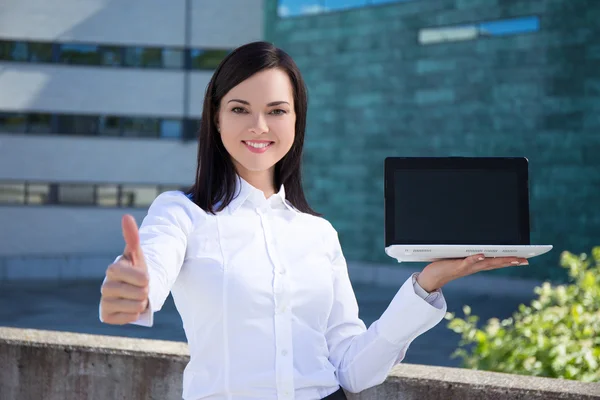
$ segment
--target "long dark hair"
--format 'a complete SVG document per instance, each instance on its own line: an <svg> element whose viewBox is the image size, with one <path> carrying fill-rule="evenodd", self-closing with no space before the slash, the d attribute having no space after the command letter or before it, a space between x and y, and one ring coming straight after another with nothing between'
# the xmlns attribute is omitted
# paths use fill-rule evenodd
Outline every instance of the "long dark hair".
<svg viewBox="0 0 600 400"><path fill-rule="evenodd" d="M294 142L290 150L275 166L275 189L278 190L283 183L285 187L286 199L299 211L315 215L320 215L312 210L305 197L302 185L301 172L301 163L306 123L307 103L307 91L304 81L296 64L286 52L269 43L260 41L247 44L236 49L224 58L214 73L206 89L199 133L198 156L196 178L195 184L187 191L193 202L205 211L213 214L224 209L235 197L237 173L230 156L224 146L216 125L216 120L221 100L232 88L253 75L265 69L278 68L286 72L292 84L296 117Z"/></svg>

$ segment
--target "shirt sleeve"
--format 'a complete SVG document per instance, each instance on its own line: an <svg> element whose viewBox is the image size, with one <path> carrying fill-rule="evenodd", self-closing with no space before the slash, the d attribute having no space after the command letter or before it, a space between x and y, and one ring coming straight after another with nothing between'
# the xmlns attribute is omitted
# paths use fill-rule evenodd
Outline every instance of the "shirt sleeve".
<svg viewBox="0 0 600 400"><path fill-rule="evenodd" d="M192 228L192 218L190 210L191 201L181 192L169 191L161 194L153 201L139 229L140 243L148 269L149 279L149 286L148 307L133 324L148 327L153 326L153 314L161 309L178 275L184 260L187 246L187 237Z"/></svg>
<svg viewBox="0 0 600 400"><path fill-rule="evenodd" d="M334 280L334 302L328 321L326 335L329 351L329 360L335 367L338 380L343 388L352 393L356 393L382 383L387 377L393 366L402 361L411 342L417 337L439 323L446 313L446 304L441 291L431 292L439 296L431 305L416 293L414 284L415 274L406 280L380 318L367 329L364 323L358 316L358 304L349 278L347 265L335 230L330 241Z"/></svg>

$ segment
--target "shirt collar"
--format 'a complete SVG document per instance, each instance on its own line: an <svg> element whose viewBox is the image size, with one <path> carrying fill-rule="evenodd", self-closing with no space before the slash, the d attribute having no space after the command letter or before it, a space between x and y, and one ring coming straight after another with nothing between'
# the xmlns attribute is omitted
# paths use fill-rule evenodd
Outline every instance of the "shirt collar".
<svg viewBox="0 0 600 400"><path fill-rule="evenodd" d="M293 212L294 216L299 211L292 206L286 199L284 185L281 185L279 191L272 196L272 198L266 199L262 191L254 187L238 175L237 183L235 191L236 194L234 198L227 207L230 214L234 214L245 202L249 202L256 207L268 207L270 201L279 202L283 203L286 208Z"/></svg>

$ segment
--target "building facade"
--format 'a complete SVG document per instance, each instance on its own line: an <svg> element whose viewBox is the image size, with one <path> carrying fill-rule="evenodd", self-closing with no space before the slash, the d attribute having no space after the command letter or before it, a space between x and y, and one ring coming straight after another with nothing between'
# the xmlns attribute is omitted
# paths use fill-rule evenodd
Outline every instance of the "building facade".
<svg viewBox="0 0 600 400"><path fill-rule="evenodd" d="M161 192L192 184L195 175L197 146L196 133L206 86L215 67L232 48L263 37L263 6L261 0L176 0L167 2L156 0L133 0L122 2L103 0L80 1L4 0L0 6L0 233L0 278L72 277L101 276L109 260L124 247L119 222L124 213L132 213L140 222L152 200Z"/></svg>
<svg viewBox="0 0 600 400"><path fill-rule="evenodd" d="M557 266L561 251L587 252L600 243L600 26L600 1L590 0L512 0L508 1L444 0L268 0L266 8L266 38L290 53L297 62L307 82L310 97L306 139L305 178L308 197L315 209L330 219L339 232L347 259L388 264L394 262L384 254L383 163L387 156L526 156L530 161L531 243L555 245L553 252L532 260L531 266L492 272L534 278L565 278L565 272Z"/></svg>

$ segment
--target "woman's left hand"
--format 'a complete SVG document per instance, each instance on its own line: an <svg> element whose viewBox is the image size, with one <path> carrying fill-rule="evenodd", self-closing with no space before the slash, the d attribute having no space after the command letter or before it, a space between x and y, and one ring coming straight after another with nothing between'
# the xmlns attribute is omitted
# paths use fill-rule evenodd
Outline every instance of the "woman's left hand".
<svg viewBox="0 0 600 400"><path fill-rule="evenodd" d="M463 259L445 259L433 262L425 267L421 273L417 276L417 281L422 288L429 293L442 287L450 281L482 271L520 265L528 265L527 258L509 257L485 258L483 254L477 254Z"/></svg>

